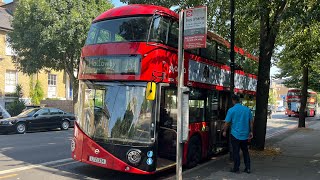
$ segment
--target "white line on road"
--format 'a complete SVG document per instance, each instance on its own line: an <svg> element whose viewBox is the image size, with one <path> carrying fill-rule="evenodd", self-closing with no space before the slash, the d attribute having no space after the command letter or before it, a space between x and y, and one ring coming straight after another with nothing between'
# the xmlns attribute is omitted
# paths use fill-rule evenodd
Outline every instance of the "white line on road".
<svg viewBox="0 0 320 180"><path fill-rule="evenodd" d="M72 160L72 158L68 158L59 160L53 161L51 161L39 164L34 165L30 165L22 167L16 168L0 171L0 175L11 173L27 170L35 168L37 168L41 167L55 164L60 163L64 163L68 161Z"/></svg>

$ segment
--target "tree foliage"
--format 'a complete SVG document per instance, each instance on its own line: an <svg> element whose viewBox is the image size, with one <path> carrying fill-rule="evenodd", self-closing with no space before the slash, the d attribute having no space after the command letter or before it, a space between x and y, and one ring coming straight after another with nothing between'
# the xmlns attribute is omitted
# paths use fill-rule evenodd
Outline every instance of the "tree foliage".
<svg viewBox="0 0 320 180"><path fill-rule="evenodd" d="M271 89L269 92L268 104L275 105L276 105L277 101L276 103L277 97L277 92L275 90Z"/></svg>
<svg viewBox="0 0 320 180"><path fill-rule="evenodd" d="M305 127L305 113L308 93L306 89L311 88L315 90L320 89L318 85L320 56L319 52L320 34L319 28L320 26L320 18L319 0L310 0L308 1L299 1L295 7L294 5L295 14L288 17L288 20L284 23L283 30L287 33L282 33L281 42L283 46L283 50L279 53L278 60L278 66L281 70L281 73L277 75L277 77L286 78L285 84L290 87L300 88L302 92L301 104L299 112L299 127Z"/></svg>
<svg viewBox="0 0 320 180"><path fill-rule="evenodd" d="M17 55L14 60L20 70L25 73L32 74L36 73L44 69L65 70L69 76L73 85L75 92L72 94L77 95L77 82L74 73L78 68L78 64L80 57L81 49L84 44L88 30L93 19L102 12L112 8L112 4L108 1L102 0L68 0L64 1L58 0L20 0L17 6L12 23L13 32L9 33L11 44Z"/></svg>
<svg viewBox="0 0 320 180"><path fill-rule="evenodd" d="M43 101L44 95L44 94L41 84L39 80L37 80L35 85L34 88L30 89L31 100L32 104L36 105L40 105L41 101L42 99Z"/></svg>

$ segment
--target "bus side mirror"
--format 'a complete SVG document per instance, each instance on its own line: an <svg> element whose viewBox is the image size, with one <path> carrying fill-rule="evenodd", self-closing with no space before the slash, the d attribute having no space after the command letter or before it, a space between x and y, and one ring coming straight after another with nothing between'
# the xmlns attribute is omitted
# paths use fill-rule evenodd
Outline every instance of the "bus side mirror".
<svg viewBox="0 0 320 180"><path fill-rule="evenodd" d="M146 99L149 100L155 100L156 90L156 83L152 82L148 82L147 84L146 93Z"/></svg>

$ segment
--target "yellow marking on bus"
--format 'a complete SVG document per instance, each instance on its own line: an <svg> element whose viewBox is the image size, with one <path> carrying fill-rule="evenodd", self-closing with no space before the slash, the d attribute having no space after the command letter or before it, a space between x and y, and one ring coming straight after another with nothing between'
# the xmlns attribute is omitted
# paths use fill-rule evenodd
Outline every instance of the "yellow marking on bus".
<svg viewBox="0 0 320 180"><path fill-rule="evenodd" d="M0 175L0 179L3 179L17 176L19 174L9 174L11 175L1 176Z"/></svg>

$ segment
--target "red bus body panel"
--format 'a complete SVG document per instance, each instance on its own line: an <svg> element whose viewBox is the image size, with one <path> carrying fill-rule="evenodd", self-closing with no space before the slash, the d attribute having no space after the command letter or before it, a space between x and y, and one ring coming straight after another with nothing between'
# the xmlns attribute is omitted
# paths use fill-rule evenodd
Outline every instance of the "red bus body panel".
<svg viewBox="0 0 320 180"><path fill-rule="evenodd" d="M74 138L74 140L76 144L76 148L74 152L72 152L72 156L75 160L89 164L101 167L115 170L129 173L142 174L154 174L154 172L151 172L143 171L132 166L120 160L108 152L103 148L96 143L83 132L75 122L74 132L78 134ZM89 156L106 159L106 164L102 164L89 161ZM99 153L96 153L98 148Z"/></svg>

